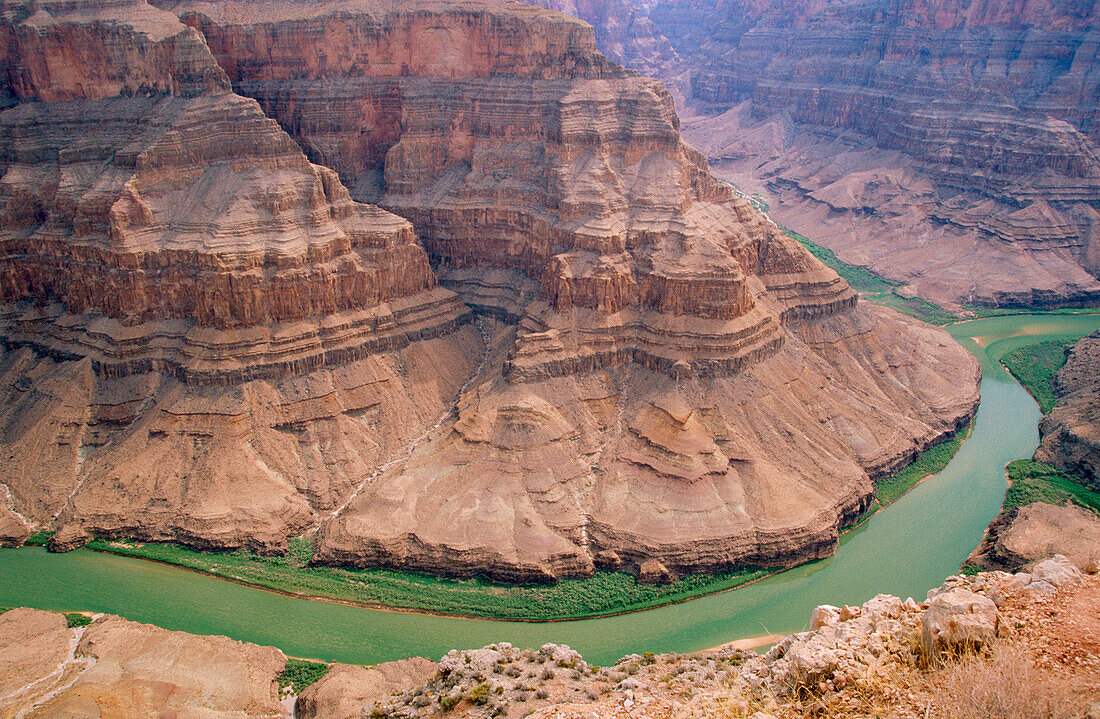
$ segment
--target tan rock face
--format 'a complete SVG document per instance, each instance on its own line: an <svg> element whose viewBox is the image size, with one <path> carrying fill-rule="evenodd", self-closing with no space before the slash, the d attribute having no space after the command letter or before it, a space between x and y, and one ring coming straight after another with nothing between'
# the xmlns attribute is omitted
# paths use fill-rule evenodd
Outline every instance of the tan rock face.
<svg viewBox="0 0 1100 719"><path fill-rule="evenodd" d="M0 162L0 333L4 335L3 482L15 509L36 522L201 544L275 549L363 481L358 474L433 423L481 355L476 331L454 334L469 313L452 292L439 288L409 222L378 208L353 202L333 171L308 162L297 145L250 100L234 95L200 35L142 1L113 3L13 5L5 20L8 92L18 104L0 113L0 138L7 151Z"/></svg>
<svg viewBox="0 0 1100 719"><path fill-rule="evenodd" d="M992 566L1012 571L1025 568L1040 560L1055 554L1065 555L1075 566L1083 568L1100 558L1100 516L1075 505L1058 506L1036 502L1020 508L1006 525L991 528L991 545L982 559Z"/></svg>
<svg viewBox="0 0 1100 719"><path fill-rule="evenodd" d="M174 15L134 0L91 6L46 3L5 15L9 77L10 108L0 113L5 146L0 183L0 334L0 483L11 489L11 508L43 526L103 535L280 551L289 537L319 528L318 560L525 580L587 575L596 567L664 566L663 576L749 564L788 564L832 553L840 527L865 509L876 478L974 413L977 363L945 333L858 302L850 287L710 174L702 156L681 142L669 92L603 59L587 26L556 13L508 2L159 3ZM110 49L120 36L151 58L149 68L111 72L140 79L74 95L81 63L59 64L64 89L42 90L41 48L71 36ZM495 320L469 325L470 307ZM163 44L189 42L185 56Z"/></svg>
<svg viewBox="0 0 1100 719"><path fill-rule="evenodd" d="M966 302L1031 306L1095 302L1099 295L1100 168L1097 164L1096 38L1099 26L1096 8L1040 1L1014 5L914 0L900 3L821 1L762 2L749 0L660 3L581 3L553 0L553 6L593 23L600 46L612 50L633 16L642 16L650 48L671 42L676 59L653 52L646 59L624 56L627 65L677 85L684 99L684 137L720 164L721 173L747 190L767 193L775 219L836 250L842 258L907 283L920 295L951 306Z"/></svg>
<svg viewBox="0 0 1100 719"><path fill-rule="evenodd" d="M51 717L108 716L123 718L157 716L198 716L222 719L288 716L284 707L278 702L276 679L287 659L278 649L237 642L224 637L201 637L110 617L98 619L85 629L69 630L62 615L19 608L0 615L0 689L0 712L5 716Z"/></svg>
<svg viewBox="0 0 1100 719"><path fill-rule="evenodd" d="M434 661L421 658L411 658L404 660L380 664L370 668L339 664L333 666L322 678L300 694L295 703L296 716L302 719L359 719L365 707L381 701L396 693L400 693L424 684L436 673L437 665Z"/></svg>

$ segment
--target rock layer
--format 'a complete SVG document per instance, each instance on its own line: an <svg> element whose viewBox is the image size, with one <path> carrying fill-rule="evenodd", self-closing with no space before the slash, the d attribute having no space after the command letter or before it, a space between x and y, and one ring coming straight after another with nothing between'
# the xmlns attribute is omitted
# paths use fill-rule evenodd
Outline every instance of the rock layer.
<svg viewBox="0 0 1100 719"><path fill-rule="evenodd" d="M439 287L409 222L376 207L353 202L333 171L308 162L298 146L251 100L235 95L198 33L143 2L5 4L5 96L12 106L0 113L0 307L3 481L14 509L44 527L71 525L74 539L89 531L185 541L203 546L278 549L361 482L359 466L374 464L435 421L480 355L476 332L454 333L470 314L453 293Z"/></svg>
<svg viewBox="0 0 1100 719"><path fill-rule="evenodd" d="M11 489L12 507L41 526L60 527L58 549L94 534L276 551L293 535L319 529L317 560L529 581L588 575L598 566L645 572L652 579L748 564L790 564L832 553L840 528L866 509L875 479L967 420L976 406L977 363L947 333L860 303L850 287L710 173L705 159L681 141L670 95L661 84L627 72L598 53L591 28L560 14L510 2L164 2L161 11L139 2L37 4L7 13L9 73L12 107L0 114L0 127L11 139L0 192L5 201L2 326L2 483ZM36 70L44 46L72 36L123 66L80 83L81 63L60 54L56 92ZM145 48L149 68L113 48L119 37ZM468 327L469 311L452 289L487 319Z"/></svg>
<svg viewBox="0 0 1100 719"><path fill-rule="evenodd" d="M748 190L768 193L775 219L836 250L842 258L911 285L914 292L950 306L968 303L1034 307L1095 302L1100 295L1100 223L1100 123L1100 66L1096 53L1100 14L1095 5L1037 2L1004 6L980 2L841 0L776 2L699 0L619 9L619 3L601 3L602 13L563 4L565 10L598 24L597 36L613 48L612 31L640 13L659 34L654 47L669 39L680 61L624 59L633 66L682 85L685 101L685 136L720 164L719 172Z"/></svg>

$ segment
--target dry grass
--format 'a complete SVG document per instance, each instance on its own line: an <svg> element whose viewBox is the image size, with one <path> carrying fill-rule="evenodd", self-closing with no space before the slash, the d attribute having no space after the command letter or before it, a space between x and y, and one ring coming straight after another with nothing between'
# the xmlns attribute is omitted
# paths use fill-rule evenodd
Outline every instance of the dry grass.
<svg viewBox="0 0 1100 719"><path fill-rule="evenodd" d="M1081 701L1069 679L1040 669L1025 649L1001 641L986 655L969 656L928 673L925 677L925 692L931 701L932 715L946 719L1068 719L1078 716Z"/></svg>

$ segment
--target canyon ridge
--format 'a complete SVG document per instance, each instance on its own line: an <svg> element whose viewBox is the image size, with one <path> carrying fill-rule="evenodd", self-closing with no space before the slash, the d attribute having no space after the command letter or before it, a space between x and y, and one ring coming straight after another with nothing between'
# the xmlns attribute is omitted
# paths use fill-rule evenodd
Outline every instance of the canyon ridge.
<svg viewBox="0 0 1100 719"><path fill-rule="evenodd" d="M559 13L507 1L155 2L91 0L84 2L4 2L0 30L0 322L0 487L0 525L7 543L19 543L34 529L56 529L54 548L75 547L91 535L280 553L296 535L316 537L316 561L536 582L620 568L654 579L745 565L786 566L833 553L840 530L869 507L874 481L965 424L977 407L977 361L941 330L861 300L846 283L711 172L704 156L684 143L669 90L604 58L590 26Z"/></svg>
<svg viewBox="0 0 1100 719"><path fill-rule="evenodd" d="M537 0L537 4L574 14L595 25L597 41L612 58L668 82L678 93L686 138L709 157L718 175L768 199L774 219L836 251L840 258L901 283L900 293L916 294L956 312L975 306L1048 307L1093 305L1100 296L1100 125L1097 120L1100 106L1100 7L1094 1L1014 3L858 0L690 0L686 2Z"/></svg>

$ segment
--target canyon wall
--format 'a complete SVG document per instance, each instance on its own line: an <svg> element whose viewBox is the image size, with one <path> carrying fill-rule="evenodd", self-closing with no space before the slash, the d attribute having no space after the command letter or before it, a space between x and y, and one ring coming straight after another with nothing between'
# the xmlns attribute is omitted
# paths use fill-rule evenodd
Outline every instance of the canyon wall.
<svg viewBox="0 0 1100 719"><path fill-rule="evenodd" d="M685 136L715 161L718 173L748 190L768 194L775 219L836 250L845 259L910 285L911 290L950 307L966 304L1038 306L1095 302L1100 295L1100 213L1100 123L1100 64L1096 53L1100 14L1095 2L964 3L803 0L772 2L698 0L654 5L645 14L683 60L658 68L658 75L682 84L685 98Z"/></svg>
<svg viewBox="0 0 1100 719"><path fill-rule="evenodd" d="M1036 454L1036 459L1052 462L1064 470L1073 474L1086 486L1100 492L1100 390L1100 333L1094 333L1079 340L1070 350L1065 364L1058 372L1055 379L1057 404L1051 412L1043 417L1040 427L1042 442Z"/></svg>
<svg viewBox="0 0 1100 719"><path fill-rule="evenodd" d="M0 371L2 382L3 470L8 503L24 525L73 526L216 546L277 549L358 483L354 475L388 446L414 436L441 411L480 352L476 332L454 333L470 314L453 293L440 288L409 222L373 206L354 203L332 170L309 163L295 142L251 100L235 95L198 33L143 2L4 4L4 97L12 106L0 113ZM408 345L421 338L455 364L451 371L426 370L441 386L405 387L422 383ZM405 429L362 423L362 415L385 410Z"/></svg>
<svg viewBox="0 0 1100 719"><path fill-rule="evenodd" d="M278 551L296 534L316 538L315 560L527 581L589 575L595 568L653 569L658 577L751 564L790 564L832 553L840 530L868 507L873 482L969 419L977 405L977 363L942 331L861 303L848 285L710 173L705 157L682 142L671 96L662 84L627 71L598 53L591 27L561 14L512 2L194 2L13 4L5 13L9 109L0 113L5 143L2 386L5 510L28 525L60 529L53 545L66 549L90 534ZM82 80L81 52L122 66ZM59 65L40 71L44 54Z"/></svg>

